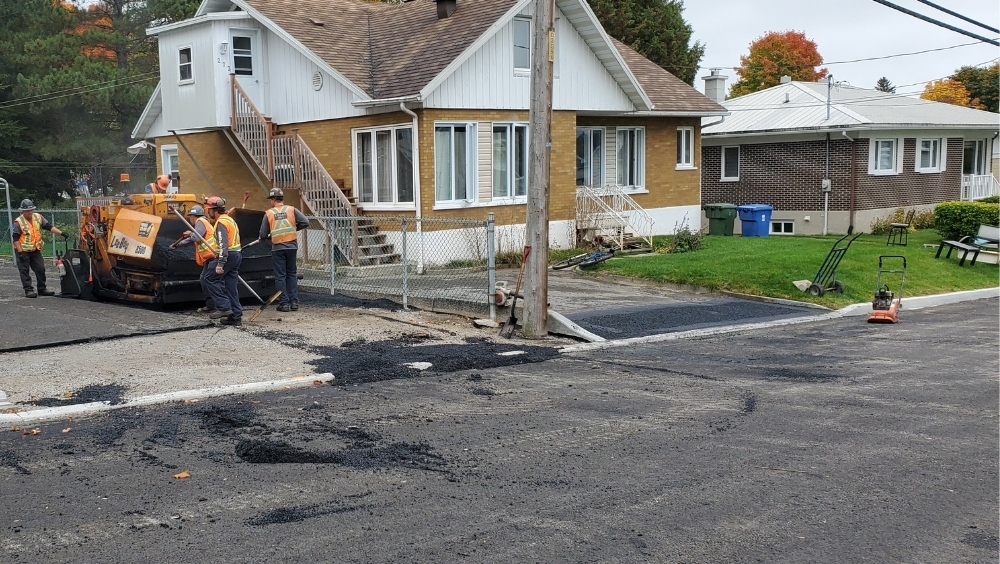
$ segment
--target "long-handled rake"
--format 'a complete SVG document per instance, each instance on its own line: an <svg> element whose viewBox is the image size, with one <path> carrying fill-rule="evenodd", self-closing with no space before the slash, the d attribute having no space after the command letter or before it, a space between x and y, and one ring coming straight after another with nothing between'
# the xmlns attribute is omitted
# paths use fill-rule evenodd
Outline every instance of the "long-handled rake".
<svg viewBox="0 0 1000 564"><path fill-rule="evenodd" d="M518 294L520 293L520 288L526 263L531 250L531 246L525 246L524 248L522 261L516 286L513 296L514 296L511 308L510 316L503 326L500 331L500 336L506 338L511 338L515 329L517 322L515 311Z"/></svg>

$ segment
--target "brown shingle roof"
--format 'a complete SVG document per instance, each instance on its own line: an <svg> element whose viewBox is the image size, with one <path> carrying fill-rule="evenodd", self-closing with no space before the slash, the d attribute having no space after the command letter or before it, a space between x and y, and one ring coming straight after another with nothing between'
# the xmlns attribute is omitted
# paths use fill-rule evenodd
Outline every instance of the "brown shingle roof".
<svg viewBox="0 0 1000 564"><path fill-rule="evenodd" d="M612 37L611 40L653 104L653 111L700 112L726 112L726 109L661 67L650 61L626 45Z"/></svg>

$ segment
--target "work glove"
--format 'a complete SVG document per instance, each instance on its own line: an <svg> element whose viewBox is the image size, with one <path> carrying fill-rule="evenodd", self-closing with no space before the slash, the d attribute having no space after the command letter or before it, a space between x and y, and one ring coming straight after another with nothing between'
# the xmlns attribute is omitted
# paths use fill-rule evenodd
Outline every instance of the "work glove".
<svg viewBox="0 0 1000 564"><path fill-rule="evenodd" d="M65 232L63 232L62 231L61 236L64 240L68 240L69 236L69 234Z"/></svg>

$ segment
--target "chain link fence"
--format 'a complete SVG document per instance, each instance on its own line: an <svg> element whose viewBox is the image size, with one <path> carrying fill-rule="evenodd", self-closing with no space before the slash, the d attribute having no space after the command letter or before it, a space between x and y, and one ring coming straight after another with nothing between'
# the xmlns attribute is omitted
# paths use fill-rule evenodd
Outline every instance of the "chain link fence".
<svg viewBox="0 0 1000 564"><path fill-rule="evenodd" d="M75 209L35 209L35 213L42 215L48 222L69 235L69 246L74 245L79 232L80 213ZM0 233L7 234L0 238L0 256L9 259L13 257L13 248L11 220L15 220L22 212L18 209L9 210L0 208ZM49 232L43 232L43 238L45 245L42 251L45 258L56 259L56 250L64 253L64 244L61 238Z"/></svg>
<svg viewBox="0 0 1000 564"><path fill-rule="evenodd" d="M363 299L388 299L408 307L495 317L494 293L496 245L492 216L484 220L440 219L374 216L331 218L310 218L310 228L299 233L299 273L304 276L299 285L304 289L321 290Z"/></svg>

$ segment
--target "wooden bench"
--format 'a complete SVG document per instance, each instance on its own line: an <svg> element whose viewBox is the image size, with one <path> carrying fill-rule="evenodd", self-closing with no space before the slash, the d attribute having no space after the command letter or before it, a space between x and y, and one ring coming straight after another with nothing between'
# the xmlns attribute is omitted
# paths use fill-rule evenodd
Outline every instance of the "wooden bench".
<svg viewBox="0 0 1000 564"><path fill-rule="evenodd" d="M966 236L957 241L949 240L943 240L939 246L935 258L939 258L942 250L947 246L948 250L945 259L949 258L953 250L958 249L962 254L958 265L962 267L969 253L973 253L970 266L974 266L982 250L996 250L1000 245L1000 227L984 225L980 225L977 235L973 236Z"/></svg>

